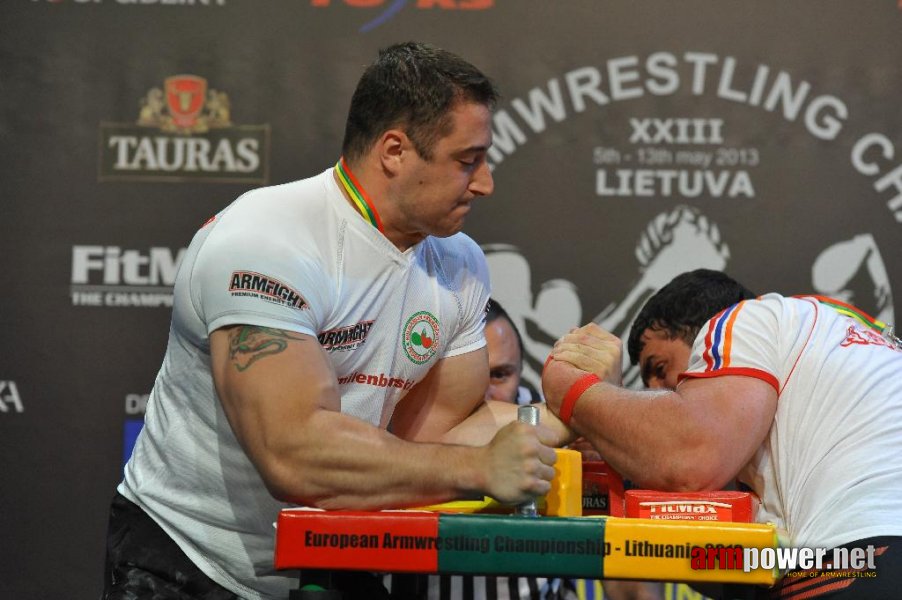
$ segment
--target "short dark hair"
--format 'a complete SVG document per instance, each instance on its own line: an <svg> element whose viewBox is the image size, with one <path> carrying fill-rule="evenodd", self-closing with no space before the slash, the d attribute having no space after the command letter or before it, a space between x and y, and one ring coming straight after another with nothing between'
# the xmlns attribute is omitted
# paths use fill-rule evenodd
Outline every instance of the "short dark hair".
<svg viewBox="0 0 902 600"><path fill-rule="evenodd" d="M681 339L691 346L700 330L708 320L721 311L743 300L757 297L754 293L724 273L707 269L698 269L679 275L653 295L645 304L632 324L628 339L628 351L632 365L637 364L644 345L640 338L646 329L665 332L669 339Z"/></svg>
<svg viewBox="0 0 902 600"><path fill-rule="evenodd" d="M382 133L394 127L403 129L414 145L417 152L425 160L431 160L434 144L441 137L449 133L451 125L450 112L460 100L482 104L493 110L497 102L499 95L493 83L473 65L451 52L423 43L407 42L390 46L379 51L378 58L364 72L352 97L347 120L342 152L347 160L354 161L366 153Z"/></svg>
<svg viewBox="0 0 902 600"><path fill-rule="evenodd" d="M521 335L513 321L502 305L495 300L490 298L486 308L486 317L485 322L487 324L499 318L505 319L510 325L515 334L520 352L521 364L524 361L525 355L524 347Z"/></svg>

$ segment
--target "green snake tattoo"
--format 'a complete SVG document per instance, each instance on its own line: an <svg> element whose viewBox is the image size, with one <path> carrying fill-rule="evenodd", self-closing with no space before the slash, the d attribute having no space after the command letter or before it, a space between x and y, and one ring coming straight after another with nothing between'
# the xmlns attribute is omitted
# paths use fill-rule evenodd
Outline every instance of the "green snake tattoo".
<svg viewBox="0 0 902 600"><path fill-rule="evenodd" d="M267 356L283 352L291 341L304 341L299 335L294 333L272 328L245 325L237 327L229 332L230 350L229 355L237 371L241 372L246 370L255 362Z"/></svg>

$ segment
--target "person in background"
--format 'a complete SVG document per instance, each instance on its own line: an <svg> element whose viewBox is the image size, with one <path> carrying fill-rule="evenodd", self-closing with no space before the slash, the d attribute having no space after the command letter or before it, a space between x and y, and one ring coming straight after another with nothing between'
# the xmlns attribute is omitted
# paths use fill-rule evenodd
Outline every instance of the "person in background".
<svg viewBox="0 0 902 600"><path fill-rule="evenodd" d="M489 386L486 392L486 400L493 400L518 404L530 404L533 400L532 392L522 384L522 376L524 349L520 333L501 304L494 299L490 299L487 307L485 332L489 363Z"/></svg>

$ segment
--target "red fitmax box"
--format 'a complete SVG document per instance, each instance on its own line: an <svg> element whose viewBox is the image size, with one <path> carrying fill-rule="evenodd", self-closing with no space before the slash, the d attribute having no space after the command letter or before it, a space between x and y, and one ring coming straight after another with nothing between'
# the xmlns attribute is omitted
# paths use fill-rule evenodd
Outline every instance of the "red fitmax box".
<svg viewBox="0 0 902 600"><path fill-rule="evenodd" d="M758 497L749 492L731 491L694 492L668 492L634 489L625 491L626 517L667 520L710 521L722 521L746 523L753 523L759 504Z"/></svg>

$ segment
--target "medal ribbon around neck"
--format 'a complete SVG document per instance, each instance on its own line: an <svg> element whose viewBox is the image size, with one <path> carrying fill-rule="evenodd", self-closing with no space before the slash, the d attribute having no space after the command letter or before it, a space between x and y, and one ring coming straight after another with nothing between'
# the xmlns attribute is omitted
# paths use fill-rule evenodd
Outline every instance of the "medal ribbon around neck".
<svg viewBox="0 0 902 600"><path fill-rule="evenodd" d="M384 233L383 225L376 209L372 201L359 182L353 174L345 161L344 157L341 157L335 167L336 172L340 181L350 197L356 208L363 218L376 228L379 232Z"/></svg>
<svg viewBox="0 0 902 600"><path fill-rule="evenodd" d="M854 319L867 327L874 329L881 333L888 328L887 324L872 317L863 311L851 305L829 297L818 295L812 295L811 297L841 313Z"/></svg>
<svg viewBox="0 0 902 600"><path fill-rule="evenodd" d="M897 349L902 349L902 339L897 337L895 328L893 325L885 323L874 318L853 306L829 297L814 295L813 297L821 303L830 307L842 314L852 318L866 326L871 328L879 332L892 348Z"/></svg>

